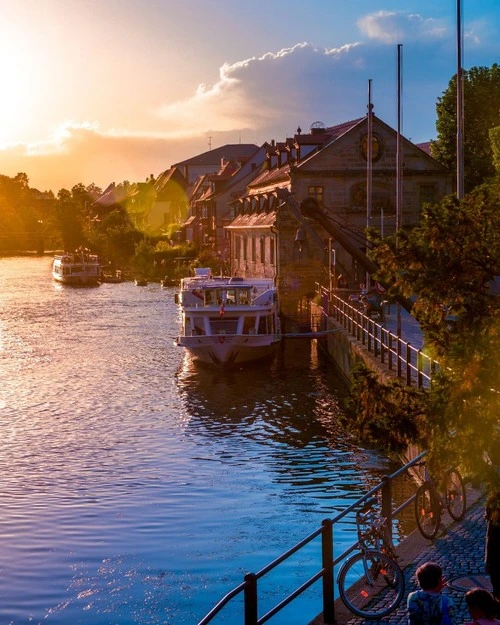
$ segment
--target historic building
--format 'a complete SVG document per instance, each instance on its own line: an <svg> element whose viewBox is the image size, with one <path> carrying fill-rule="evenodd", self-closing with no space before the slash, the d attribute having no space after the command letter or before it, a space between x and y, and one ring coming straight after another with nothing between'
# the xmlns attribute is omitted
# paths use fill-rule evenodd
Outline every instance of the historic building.
<svg viewBox="0 0 500 625"><path fill-rule="evenodd" d="M385 236L396 230L396 162L397 132L372 114L371 133L371 168L368 163L368 116L329 128L320 123L315 123L308 134L302 134L300 127L294 137L283 142L266 144L266 169L250 183L234 202L235 218L227 227L230 237L231 268L234 274L244 276L275 276L283 294L289 294L293 301L313 294L315 281L336 283L340 274L352 288L364 281L365 272L350 249L351 245L362 251L366 247L365 232L368 225L378 228ZM400 226L417 224L423 204L436 201L452 192L452 174L431 157L425 150L401 136L401 203ZM315 206L330 217L333 229L326 230L310 217L303 217L298 207L306 205L310 216ZM371 204L367 200L367 188L371 188ZM348 247L339 243L347 237Z"/></svg>

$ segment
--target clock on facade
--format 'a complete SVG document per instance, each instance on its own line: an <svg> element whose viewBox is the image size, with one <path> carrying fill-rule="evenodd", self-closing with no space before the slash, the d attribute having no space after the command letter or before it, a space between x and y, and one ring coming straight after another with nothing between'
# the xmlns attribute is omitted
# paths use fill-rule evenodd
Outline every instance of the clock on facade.
<svg viewBox="0 0 500 625"><path fill-rule="evenodd" d="M381 155L381 143L377 135L372 134L372 161L376 161ZM364 160L367 160L368 156L368 135L366 134L361 137L360 144L360 148L361 154Z"/></svg>

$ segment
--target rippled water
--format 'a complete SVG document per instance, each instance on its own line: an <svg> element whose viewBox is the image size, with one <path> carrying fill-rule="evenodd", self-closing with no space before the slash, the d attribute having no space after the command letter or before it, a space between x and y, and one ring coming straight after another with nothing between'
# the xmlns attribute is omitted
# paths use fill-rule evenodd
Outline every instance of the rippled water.
<svg viewBox="0 0 500 625"><path fill-rule="evenodd" d="M67 288L52 282L49 257L0 259L0 599L0 622L18 625L28 623L113 625L195 624L226 592L241 582L245 573L259 569L320 526L320 521L359 497L387 471L387 462L374 452L361 448L337 426L339 381L307 342L288 341L283 361L227 374L197 367L172 343L180 322L172 291L153 284L141 289L132 283L106 284L90 289ZM319 587L271 622L302 625L322 609ZM298 570L318 570L318 554L312 546L301 555L298 563L285 566L275 588L266 590L269 602L291 582L299 583ZM239 605L224 611L215 623L242 622L233 617ZM339 541L352 539L352 526L345 524Z"/></svg>

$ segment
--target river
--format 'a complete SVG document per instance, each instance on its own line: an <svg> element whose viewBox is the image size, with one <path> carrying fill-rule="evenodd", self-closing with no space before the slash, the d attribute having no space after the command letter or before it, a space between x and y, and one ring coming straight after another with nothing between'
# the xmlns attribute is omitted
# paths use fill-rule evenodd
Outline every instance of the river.
<svg viewBox="0 0 500 625"><path fill-rule="evenodd" d="M5 624L194 625L224 594L241 582L246 571L257 571L360 496L389 470L386 458L361 446L339 426L341 384L330 367L308 341L287 341L284 357L266 365L223 373L195 366L184 352L172 343L180 322L173 289L153 284L141 288L130 282L83 289L62 286L52 281L49 257L0 258L0 480L2 497L0 519L0 622ZM318 583L272 624L304 625L322 609ZM305 581L291 565L284 568L276 590L269 589L269 602L289 584ZM305 550L297 569L318 568L317 555ZM243 622L230 611L242 609L240 604L223 612L215 623ZM340 541L353 542L352 522L345 522Z"/></svg>

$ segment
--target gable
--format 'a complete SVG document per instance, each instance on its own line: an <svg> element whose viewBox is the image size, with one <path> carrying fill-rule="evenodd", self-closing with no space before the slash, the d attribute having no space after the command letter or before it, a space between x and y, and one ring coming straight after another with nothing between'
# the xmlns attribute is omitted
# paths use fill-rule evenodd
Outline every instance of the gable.
<svg viewBox="0 0 500 625"><path fill-rule="evenodd" d="M346 131L335 138L319 151L313 154L298 165L297 169L302 173L323 171L367 171L367 117L352 126L348 127ZM396 166L395 159L397 147L397 132L374 115L372 126L372 139L373 171L381 170L394 171ZM402 158L405 170L414 170L439 172L446 173L446 169L428 154L401 135Z"/></svg>

